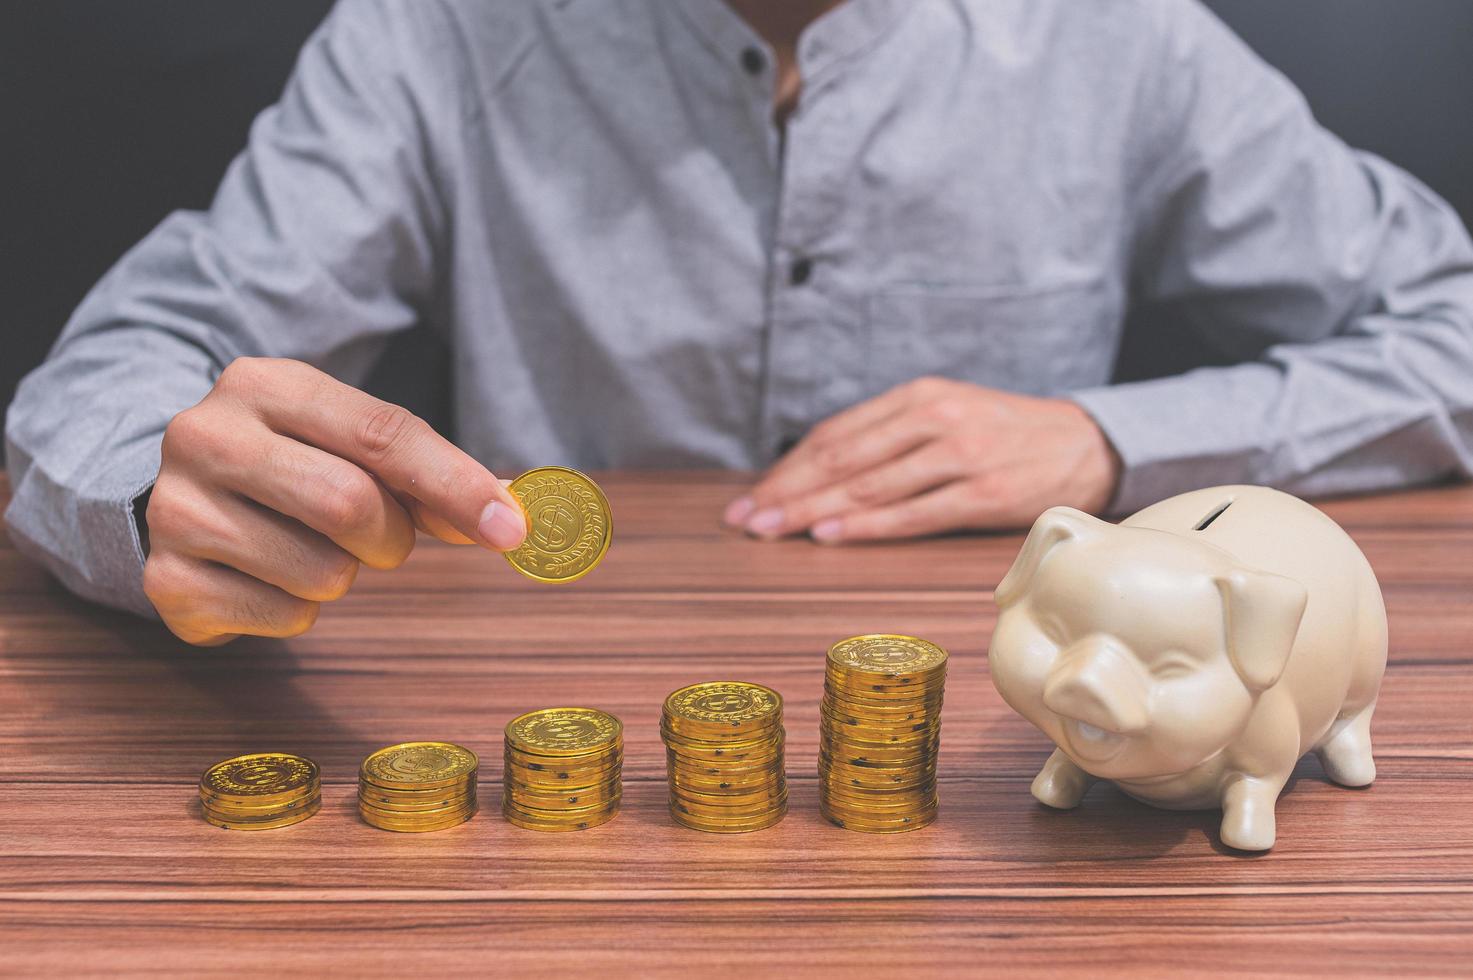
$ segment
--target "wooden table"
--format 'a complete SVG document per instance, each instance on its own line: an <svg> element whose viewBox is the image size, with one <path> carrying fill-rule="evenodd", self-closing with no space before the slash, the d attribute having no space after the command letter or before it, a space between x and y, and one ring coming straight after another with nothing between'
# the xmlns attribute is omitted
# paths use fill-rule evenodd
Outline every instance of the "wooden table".
<svg viewBox="0 0 1473 980"><path fill-rule="evenodd" d="M574 586L537 586L488 553L425 542L401 571L363 574L352 595L326 610L310 635L290 642L242 641L214 651L184 647L155 625L95 609L69 597L3 540L0 544L0 969L66 975L92 971L355 972L696 975L905 974L999 968L1460 972L1473 965L1473 489L1455 488L1324 504L1361 544L1381 577L1392 621L1392 655L1374 728L1380 780L1360 792L1331 786L1310 758L1278 808L1279 845L1268 855L1245 858L1218 845L1215 814L1158 812L1098 786L1075 813L1050 812L1031 801L1027 786L1051 745L1002 703L986 676L985 651L995 615L990 592L1018 548L1018 536L973 536L861 549L756 543L717 528L716 514L742 482L731 475L606 475L617 541L599 571ZM953 650L941 764L942 819L922 832L883 838L842 831L817 816L815 766L823 651L837 637L892 630L927 636ZM772 685L786 696L791 813L779 827L746 837L703 836L670 823L657 721L663 695L686 682L737 677ZM602 705L626 721L625 798L618 820L582 834L542 835L508 826L497 811L502 725L517 712L565 702ZM453 739L481 753L483 812L460 829L420 836L385 833L359 823L354 808L356 765L374 747L411 738ZM245 750L304 752L323 766L324 811L292 829L254 834L215 830L200 818L194 784L209 763Z"/></svg>

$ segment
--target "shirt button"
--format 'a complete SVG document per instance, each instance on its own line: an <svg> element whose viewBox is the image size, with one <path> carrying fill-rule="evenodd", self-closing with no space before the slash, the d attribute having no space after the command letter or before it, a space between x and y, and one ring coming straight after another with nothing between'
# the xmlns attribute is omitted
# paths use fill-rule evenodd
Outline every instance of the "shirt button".
<svg viewBox="0 0 1473 980"><path fill-rule="evenodd" d="M754 76L760 74L766 66L766 60L762 52L757 47L746 47L741 54L741 64L745 71Z"/></svg>
<svg viewBox="0 0 1473 980"><path fill-rule="evenodd" d="M813 269L813 263L809 258L803 257L795 260L791 265L789 271L789 280L792 286L803 286L811 277Z"/></svg>

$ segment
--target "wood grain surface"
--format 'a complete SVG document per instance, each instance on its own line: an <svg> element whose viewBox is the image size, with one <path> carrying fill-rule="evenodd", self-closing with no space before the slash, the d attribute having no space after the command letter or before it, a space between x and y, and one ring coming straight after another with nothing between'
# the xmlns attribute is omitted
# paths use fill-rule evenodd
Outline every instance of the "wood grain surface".
<svg viewBox="0 0 1473 980"><path fill-rule="evenodd" d="M352 595L326 609L311 634L288 642L241 641L213 651L185 647L156 625L91 607L71 597L0 539L0 971L22 973L422 973L745 976L954 974L1007 969L1131 974L1236 971L1468 974L1473 951L1473 488L1446 488L1321 504L1359 541L1380 576L1391 618L1391 658L1374 727L1379 780L1365 791L1333 787L1308 758L1278 806L1278 847L1253 858L1220 847L1215 814L1158 812L1098 786L1076 812L1055 813L1033 803L1027 787L1051 745L1000 701L987 676L985 653L995 615L990 591L1015 556L1019 535L982 535L852 549L753 542L718 527L716 515L743 480L731 474L602 475L615 512L615 544L601 569L572 586L524 581L496 555L424 541L404 569L362 575ZM890 838L855 834L824 823L816 813L817 708L825 647L845 635L873 631L914 632L952 650L941 764L942 818L929 829ZM776 829L740 837L705 836L669 822L657 721L663 695L685 683L724 677L760 681L786 696L791 813ZM502 725L521 710L570 702L606 707L626 721L625 809L612 824L580 834L542 835L508 826L497 813ZM353 803L357 763L377 746L417 738L457 740L481 753L482 814L458 829L424 836L387 834L358 822ZM194 787L203 768L222 757L258 749L304 753L322 764L324 811L294 828L254 834L217 830L200 819Z"/></svg>

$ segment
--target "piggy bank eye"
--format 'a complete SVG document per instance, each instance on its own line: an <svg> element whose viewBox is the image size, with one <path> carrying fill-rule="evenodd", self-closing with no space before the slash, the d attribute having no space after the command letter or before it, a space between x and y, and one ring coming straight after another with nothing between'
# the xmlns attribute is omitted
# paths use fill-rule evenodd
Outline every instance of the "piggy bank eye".
<svg viewBox="0 0 1473 980"><path fill-rule="evenodd" d="M1167 653L1155 661L1151 668L1151 672L1154 677L1161 680L1169 680L1189 676L1197 671L1196 665L1191 659L1180 653Z"/></svg>

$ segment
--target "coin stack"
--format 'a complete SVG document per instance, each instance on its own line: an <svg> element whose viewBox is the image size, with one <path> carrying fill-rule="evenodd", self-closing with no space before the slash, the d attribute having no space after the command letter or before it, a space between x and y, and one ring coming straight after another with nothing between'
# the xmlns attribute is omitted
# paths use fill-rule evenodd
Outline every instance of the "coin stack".
<svg viewBox="0 0 1473 980"><path fill-rule="evenodd" d="M591 828L612 820L618 812L622 794L622 724L615 716L594 708L562 707L536 710L513 719L505 728L505 762L503 780L503 815L513 825L527 829L550 832L575 831Z"/></svg>
<svg viewBox="0 0 1473 980"><path fill-rule="evenodd" d="M674 692L665 700L660 728L667 752L671 815L679 824L693 829L719 833L740 833L764 829L778 823L786 813L787 793L784 768L784 737L781 696L767 687L741 682L713 682L693 685Z"/></svg>
<svg viewBox="0 0 1473 980"><path fill-rule="evenodd" d="M225 760L209 768L201 777L199 791L204 819L217 827L235 830L265 830L288 826L303 821L319 811L321 804L320 771L315 762L303 757L280 753L256 753Z"/></svg>
<svg viewBox="0 0 1473 980"><path fill-rule="evenodd" d="M847 829L873 833L905 832L925 826L935 819L938 806L936 776L942 700L948 654L942 647L914 637L888 634L870 634L842 640L828 650L824 693L820 713L820 811L827 819Z"/></svg>
<svg viewBox="0 0 1473 980"><path fill-rule="evenodd" d="M401 743L378 750L367 757L360 766L358 799L360 814L365 822L380 829L412 833L444 830L469 820L476 813L478 757L470 750L451 743L426 741Z"/></svg>

